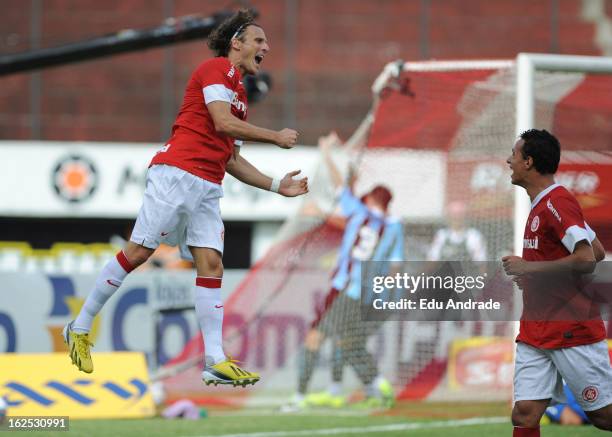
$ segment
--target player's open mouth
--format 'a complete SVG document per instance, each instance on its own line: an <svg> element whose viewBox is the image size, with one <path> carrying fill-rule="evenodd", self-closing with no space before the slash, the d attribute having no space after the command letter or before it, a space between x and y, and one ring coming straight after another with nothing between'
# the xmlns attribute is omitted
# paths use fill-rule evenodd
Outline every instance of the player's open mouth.
<svg viewBox="0 0 612 437"><path fill-rule="evenodd" d="M255 56L255 63L259 65L263 60L264 56L259 54Z"/></svg>

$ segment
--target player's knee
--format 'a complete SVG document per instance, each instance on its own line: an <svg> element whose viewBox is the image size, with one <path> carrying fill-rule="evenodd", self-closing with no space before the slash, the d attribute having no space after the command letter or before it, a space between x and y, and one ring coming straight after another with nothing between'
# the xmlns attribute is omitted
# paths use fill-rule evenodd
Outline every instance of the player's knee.
<svg viewBox="0 0 612 437"><path fill-rule="evenodd" d="M211 272L211 276L218 277L222 277L224 268L223 267L222 259L219 255L219 257L209 257L207 260L208 268Z"/></svg>
<svg viewBox="0 0 612 437"><path fill-rule="evenodd" d="M586 412L590 422L596 427L603 430L612 431L612 405L608 405L608 406L598 410Z"/></svg>
<svg viewBox="0 0 612 437"><path fill-rule="evenodd" d="M154 253L154 250L145 247L140 245L136 244L130 242L126 248L124 249L124 253L131 265L135 268L139 266L148 260L150 256Z"/></svg>
<svg viewBox="0 0 612 437"><path fill-rule="evenodd" d="M220 252L206 248L198 248L190 247L191 252L195 261L195 264L198 276L216 277L220 279L223 275L223 270L222 257Z"/></svg>
<svg viewBox="0 0 612 437"><path fill-rule="evenodd" d="M512 413L511 418L513 426L518 426L532 428L539 426L541 415L537 408L533 408L529 403L519 402L521 401L515 403Z"/></svg>
<svg viewBox="0 0 612 437"><path fill-rule="evenodd" d="M612 431L612 418L608 417L595 417L597 418L590 419L591 423L596 427L602 430Z"/></svg>

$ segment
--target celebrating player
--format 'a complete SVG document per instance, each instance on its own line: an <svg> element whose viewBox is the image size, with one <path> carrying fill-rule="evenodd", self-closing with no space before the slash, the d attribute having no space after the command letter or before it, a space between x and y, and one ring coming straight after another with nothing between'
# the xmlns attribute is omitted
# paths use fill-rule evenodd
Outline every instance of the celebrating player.
<svg viewBox="0 0 612 437"><path fill-rule="evenodd" d="M523 289L523 311L517 343L514 381L513 436L531 437L540 435L539 422L551 399L563 399L562 377L591 422L598 428L612 431L612 374L603 323L599 314L576 320L559 314L547 313L550 309L576 314L585 308L591 308L592 303L586 295L573 291L572 281L554 281L559 275L576 277L592 272L604 255L603 247L585 221L579 203L565 188L555 183L554 178L560 159L560 143L554 136L545 130L532 129L523 133L515 144L507 161L512 171L511 183L523 187L529 195L532 203L525 229L522 257L508 256L502 258L504 269ZM534 280L544 275L553 281L554 287L545 286L547 282Z"/></svg>
<svg viewBox="0 0 612 437"><path fill-rule="evenodd" d="M245 75L257 73L270 48L265 34L248 10L241 10L225 21L209 36L208 45L218 56L202 63L193 73L187 85L183 102L172 130L172 136L151 161L143 203L129 242L102 270L78 317L64 328L63 335L73 363L81 370L90 374L93 370L88 334L94 318L129 273L148 259L161 242L180 246L182 257L193 257L197 273L195 293L195 309L204 339L206 357L202 378L205 383L240 385L253 384L259 380L259 374L246 371L225 356L222 345L223 304L220 293L223 271L222 261L224 230L219 208L219 200L223 194L221 183L226 171L246 184L290 197L301 195L308 191L307 178L293 179L300 171L292 171L279 180L264 175L240 154L240 146L244 140L274 144L284 149L293 148L299 133L291 129L273 131L247 123L247 102L242 80Z"/></svg>

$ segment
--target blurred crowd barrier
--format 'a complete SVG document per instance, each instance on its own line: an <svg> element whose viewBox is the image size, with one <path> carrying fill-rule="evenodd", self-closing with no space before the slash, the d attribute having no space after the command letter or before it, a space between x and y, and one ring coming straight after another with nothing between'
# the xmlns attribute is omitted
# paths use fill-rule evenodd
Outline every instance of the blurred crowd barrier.
<svg viewBox="0 0 612 437"><path fill-rule="evenodd" d="M98 272L108 260L115 256L121 247L111 243L92 243L88 244L59 242L55 243L48 249L34 249L28 242L10 241L0 242L0 272L39 273L53 274L58 273L80 273L85 274ZM139 270L144 270L156 268L177 269L192 268L192 263L181 260L177 249L172 247L162 245L145 265L141 266Z"/></svg>

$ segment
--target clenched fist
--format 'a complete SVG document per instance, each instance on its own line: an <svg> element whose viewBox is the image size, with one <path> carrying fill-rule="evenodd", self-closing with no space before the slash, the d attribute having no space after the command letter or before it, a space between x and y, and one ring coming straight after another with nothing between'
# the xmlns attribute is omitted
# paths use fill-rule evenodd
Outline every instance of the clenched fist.
<svg viewBox="0 0 612 437"><path fill-rule="evenodd" d="M296 144L298 136L298 132L292 129L285 128L278 132L276 144L281 148L286 149L290 149Z"/></svg>

